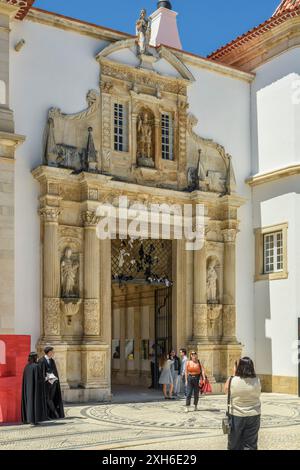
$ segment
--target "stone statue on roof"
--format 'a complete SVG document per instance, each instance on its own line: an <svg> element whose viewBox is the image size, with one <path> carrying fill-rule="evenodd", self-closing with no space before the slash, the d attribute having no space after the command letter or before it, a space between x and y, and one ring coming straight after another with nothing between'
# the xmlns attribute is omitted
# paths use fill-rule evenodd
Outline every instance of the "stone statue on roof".
<svg viewBox="0 0 300 470"><path fill-rule="evenodd" d="M151 34L151 21L147 16L146 10L142 9L140 14L140 18L137 20L136 25L136 32L138 39L138 51L140 55L149 53L148 52L149 44L150 44Z"/></svg>

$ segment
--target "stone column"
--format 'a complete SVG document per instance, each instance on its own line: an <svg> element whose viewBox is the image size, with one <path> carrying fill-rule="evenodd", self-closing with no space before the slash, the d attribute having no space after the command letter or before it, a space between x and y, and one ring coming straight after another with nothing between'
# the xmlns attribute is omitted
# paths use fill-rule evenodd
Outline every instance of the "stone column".
<svg viewBox="0 0 300 470"><path fill-rule="evenodd" d="M194 251L194 294L193 317L193 340L195 340L199 343L200 342L207 342L208 338L207 308L207 297L206 274L207 270L206 265L206 249L205 243L201 250Z"/></svg>
<svg viewBox="0 0 300 470"><path fill-rule="evenodd" d="M41 209L40 214L44 222L43 253L43 333L45 341L54 343L61 341L60 302L60 263L58 251L58 221L60 210L58 207L45 207Z"/></svg>
<svg viewBox="0 0 300 470"><path fill-rule="evenodd" d="M226 229L222 231L224 240L224 253L223 298L223 342L229 343L236 342L236 243L236 229Z"/></svg>
<svg viewBox="0 0 300 470"><path fill-rule="evenodd" d="M92 400L103 400L109 396L108 377L110 363L108 360L108 347L103 342L102 337L103 333L102 329L103 323L101 320L100 309L100 241L97 236L96 229L99 220L94 211L88 210L82 214L82 218L84 225L84 329L84 334L83 343L81 347L82 369L81 385L85 390L85 401Z"/></svg>
<svg viewBox="0 0 300 470"><path fill-rule="evenodd" d="M101 334L99 297L100 289L100 279L99 275L100 271L100 242L97 237L96 230L98 219L94 211L85 211L82 216L84 224L84 306L84 342L87 343L96 341L100 339Z"/></svg>

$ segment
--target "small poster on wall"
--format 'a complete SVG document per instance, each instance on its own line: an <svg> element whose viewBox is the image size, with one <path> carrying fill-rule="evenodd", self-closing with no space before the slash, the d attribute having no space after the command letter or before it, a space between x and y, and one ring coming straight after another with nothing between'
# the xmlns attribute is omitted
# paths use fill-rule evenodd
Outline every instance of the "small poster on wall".
<svg viewBox="0 0 300 470"><path fill-rule="evenodd" d="M112 340L112 358L115 359L120 359L120 340Z"/></svg>
<svg viewBox="0 0 300 470"><path fill-rule="evenodd" d="M142 340L141 349L141 356L142 360L149 360L149 340Z"/></svg>
<svg viewBox="0 0 300 470"><path fill-rule="evenodd" d="M134 340L126 340L125 345L125 359L127 359L129 361L133 361L134 359Z"/></svg>

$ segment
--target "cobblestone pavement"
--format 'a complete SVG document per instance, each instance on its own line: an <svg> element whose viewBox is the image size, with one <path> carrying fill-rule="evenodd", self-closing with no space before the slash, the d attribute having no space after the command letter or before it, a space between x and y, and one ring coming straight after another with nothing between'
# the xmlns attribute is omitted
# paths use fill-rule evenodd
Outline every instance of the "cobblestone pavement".
<svg viewBox="0 0 300 470"><path fill-rule="evenodd" d="M0 450L8 450L31 449L35 450L58 449L114 449L179 450L226 449L226 438L222 433L221 424L226 408L226 400L223 395L202 397L198 412L184 413L184 400L168 401L162 400L160 393L136 390L130 392L119 390L112 403L102 404L70 406L66 407L66 419L36 426L0 426ZM300 399L294 396L274 394L264 394L262 398L263 405L262 424L260 435L260 449L300 449Z"/></svg>

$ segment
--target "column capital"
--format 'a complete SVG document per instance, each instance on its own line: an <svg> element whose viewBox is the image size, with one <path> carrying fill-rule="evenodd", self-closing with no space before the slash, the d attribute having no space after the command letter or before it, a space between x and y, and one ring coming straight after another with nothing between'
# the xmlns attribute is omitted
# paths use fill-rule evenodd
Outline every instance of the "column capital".
<svg viewBox="0 0 300 470"><path fill-rule="evenodd" d="M223 238L225 243L235 243L238 230L234 229L224 229L222 230Z"/></svg>
<svg viewBox="0 0 300 470"><path fill-rule="evenodd" d="M47 223L58 223L58 219L60 214L61 214L61 209L56 207L44 207L39 210L39 211L41 218Z"/></svg>
<svg viewBox="0 0 300 470"><path fill-rule="evenodd" d="M96 211L91 210L87 210L81 213L81 218L84 226L87 227L95 227L95 229L98 223L99 223L100 217L96 215Z"/></svg>

